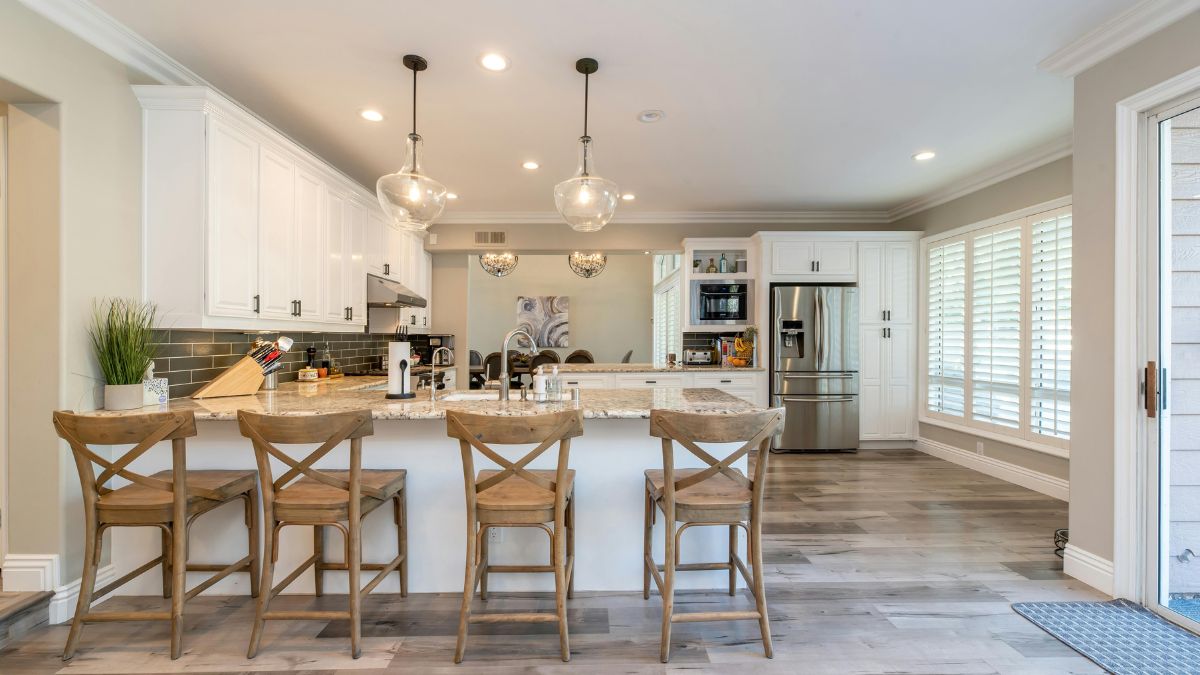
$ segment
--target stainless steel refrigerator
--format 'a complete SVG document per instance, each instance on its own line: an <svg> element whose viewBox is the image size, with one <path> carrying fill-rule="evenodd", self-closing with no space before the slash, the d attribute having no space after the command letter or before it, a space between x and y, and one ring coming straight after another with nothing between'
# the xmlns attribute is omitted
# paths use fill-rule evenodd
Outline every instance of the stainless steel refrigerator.
<svg viewBox="0 0 1200 675"><path fill-rule="evenodd" d="M777 450L802 451L856 450L859 443L859 331L857 288L853 285L776 284L771 287L771 405L786 408L784 431L774 444Z"/></svg>

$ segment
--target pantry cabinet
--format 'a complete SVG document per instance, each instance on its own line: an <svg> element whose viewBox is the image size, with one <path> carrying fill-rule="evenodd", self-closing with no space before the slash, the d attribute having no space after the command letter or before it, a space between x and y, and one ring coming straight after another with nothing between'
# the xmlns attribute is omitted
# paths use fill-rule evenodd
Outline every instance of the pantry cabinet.
<svg viewBox="0 0 1200 675"><path fill-rule="evenodd" d="M366 324L366 274L395 278L406 273L427 288L429 260L420 241L392 227L372 193L211 89L202 87L134 86L144 112L144 297L158 306L161 324L179 327L281 331L312 330L359 332Z"/></svg>
<svg viewBox="0 0 1200 675"><path fill-rule="evenodd" d="M858 281L860 302L860 431L862 440L907 440L915 437L916 341L913 310L916 302L916 246L914 242L865 241L859 243Z"/></svg>

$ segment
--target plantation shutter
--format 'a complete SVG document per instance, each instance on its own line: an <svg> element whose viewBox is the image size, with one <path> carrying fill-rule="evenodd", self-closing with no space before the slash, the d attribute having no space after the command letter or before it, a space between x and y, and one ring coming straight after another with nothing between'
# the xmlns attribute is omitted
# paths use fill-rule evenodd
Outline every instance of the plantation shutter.
<svg viewBox="0 0 1200 675"><path fill-rule="evenodd" d="M1067 439L1070 434L1071 303L1072 249L1072 220L1070 212L1064 212L1034 220L1031 227L1030 308L1031 372L1029 400L1030 410L1030 431L1035 434Z"/></svg>
<svg viewBox="0 0 1200 675"><path fill-rule="evenodd" d="M971 357L972 379L971 410L973 420L1016 429L1020 428L1021 406L1021 260L1022 226L1018 225L974 237L972 254L971 333Z"/></svg>
<svg viewBox="0 0 1200 675"><path fill-rule="evenodd" d="M960 240L930 248L928 254L927 409L932 412L961 417L965 415L966 317L966 241Z"/></svg>
<svg viewBox="0 0 1200 675"><path fill-rule="evenodd" d="M654 362L660 364L666 362L668 353L680 354L682 339L680 317L680 298L678 276L673 281L665 283L657 288L654 295Z"/></svg>

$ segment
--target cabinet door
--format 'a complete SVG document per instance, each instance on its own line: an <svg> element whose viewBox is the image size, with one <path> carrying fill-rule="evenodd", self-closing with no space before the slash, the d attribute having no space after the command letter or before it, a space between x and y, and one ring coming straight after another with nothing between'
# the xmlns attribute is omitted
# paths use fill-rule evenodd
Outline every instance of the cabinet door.
<svg viewBox="0 0 1200 675"><path fill-rule="evenodd" d="M886 414L884 422L885 437L891 439L912 439L915 413L915 351L914 330L912 326L904 325L888 325L889 336L886 340Z"/></svg>
<svg viewBox="0 0 1200 675"><path fill-rule="evenodd" d="M685 387L684 375L672 373L668 374L656 372L647 372L643 373L625 374L617 375L614 379L616 388L645 389L672 387Z"/></svg>
<svg viewBox="0 0 1200 675"><path fill-rule="evenodd" d="M293 267L297 256L295 242L296 189L295 166L290 156L263 145L260 154L258 209L258 249L260 254L258 268L258 291L260 295L260 315L265 318L289 320L295 316L295 303Z"/></svg>
<svg viewBox="0 0 1200 675"><path fill-rule="evenodd" d="M350 308L349 321L356 324L365 324L367 320L366 305L366 279L365 240L367 225L367 210L360 202L348 200L346 210L347 246L346 289L347 304Z"/></svg>
<svg viewBox="0 0 1200 675"><path fill-rule="evenodd" d="M565 387L572 388L577 387L581 389L607 389L613 387L613 379L611 375L599 373L578 373L574 374L566 373L560 373Z"/></svg>
<svg viewBox="0 0 1200 675"><path fill-rule="evenodd" d="M427 306L423 310L423 323L422 327L426 333L431 332L433 324L432 312L433 302L432 267L432 254L428 252L423 252L424 262L424 270L425 278L423 286L424 296L427 302Z"/></svg>
<svg viewBox="0 0 1200 675"><path fill-rule="evenodd" d="M885 244L880 242L863 242L858 247L859 266L858 271L858 281L860 304L860 322L865 325L884 321L885 295L889 293L885 288L884 274Z"/></svg>
<svg viewBox="0 0 1200 675"><path fill-rule="evenodd" d="M857 259L856 252L856 242L849 241L819 242L813 243L813 252L814 258L817 262L817 273L821 275L855 275Z"/></svg>
<svg viewBox="0 0 1200 675"><path fill-rule="evenodd" d="M324 291L321 311L323 320L330 323L346 323L346 309L349 305L346 293L346 283L348 262L346 258L346 201L344 195L330 191L326 195L326 211L327 217L324 241L325 262L324 267Z"/></svg>
<svg viewBox="0 0 1200 675"><path fill-rule="evenodd" d="M411 289L411 279L412 275L410 253L412 236L389 226L388 230L389 258L393 265L390 276L403 285Z"/></svg>
<svg viewBox="0 0 1200 675"><path fill-rule="evenodd" d="M860 438L864 440L878 440L885 437L886 422L885 417L886 400L885 373L886 346L887 338L883 337L884 327L876 325L863 325L860 330L860 365L859 369L860 385Z"/></svg>
<svg viewBox="0 0 1200 675"><path fill-rule="evenodd" d="M916 244L906 242L886 243L885 254L885 270L884 274L885 288L883 299L884 304L883 308L889 312L889 323L912 323L914 319L914 299L916 283Z"/></svg>
<svg viewBox="0 0 1200 675"><path fill-rule="evenodd" d="M365 240L365 264L367 272L381 276L385 276L386 265L391 262L388 255L389 251L389 232L383 220L372 211L366 221Z"/></svg>
<svg viewBox="0 0 1200 675"><path fill-rule="evenodd" d="M293 257L294 294L298 302L299 318L306 321L322 321L322 286L326 259L324 247L325 239L324 224L327 216L324 195L324 186L320 178L299 168L296 174L296 208L295 233L296 251Z"/></svg>
<svg viewBox="0 0 1200 675"><path fill-rule="evenodd" d="M258 316L258 178L259 156L258 146L247 134L213 116L209 118L208 157L208 243L206 292L208 314L215 316L253 318Z"/></svg>
<svg viewBox="0 0 1200 675"><path fill-rule="evenodd" d="M802 242L776 242L771 245L771 273L778 275L807 275L815 272L814 244L810 241Z"/></svg>

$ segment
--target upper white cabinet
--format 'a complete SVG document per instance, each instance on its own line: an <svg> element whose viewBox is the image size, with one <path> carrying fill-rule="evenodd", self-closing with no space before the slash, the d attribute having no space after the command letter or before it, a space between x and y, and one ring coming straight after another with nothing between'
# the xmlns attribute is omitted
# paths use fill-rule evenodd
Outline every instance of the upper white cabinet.
<svg viewBox="0 0 1200 675"><path fill-rule="evenodd" d="M393 229L371 193L223 97L204 87L134 86L144 111L144 186L145 298L158 306L162 325L217 329L361 331L367 322L365 290L367 272L395 278L405 266L416 265L405 273L424 280L428 263L419 240L414 254L399 239L412 236Z"/></svg>
<svg viewBox="0 0 1200 675"><path fill-rule="evenodd" d="M220 120L213 120L208 129L210 161L201 166L200 182L207 184L207 210L209 215L207 231L208 257L207 312L213 316L255 318L259 307L258 278L258 205L259 145L246 133ZM184 252L167 232L152 231L159 224L148 221L146 234L152 244L160 242L171 250L172 257ZM175 230L181 227L180 223L163 220L161 230ZM155 202L169 208L170 194L161 194L162 202ZM147 253L168 255L168 250L159 251L152 245ZM158 176L147 167L148 181ZM151 152L159 148L147 148L148 164Z"/></svg>
<svg viewBox="0 0 1200 675"><path fill-rule="evenodd" d="M856 243L852 241L798 240L773 241L770 245L770 274L779 276L818 277L831 280L837 278L853 278L856 272Z"/></svg>

